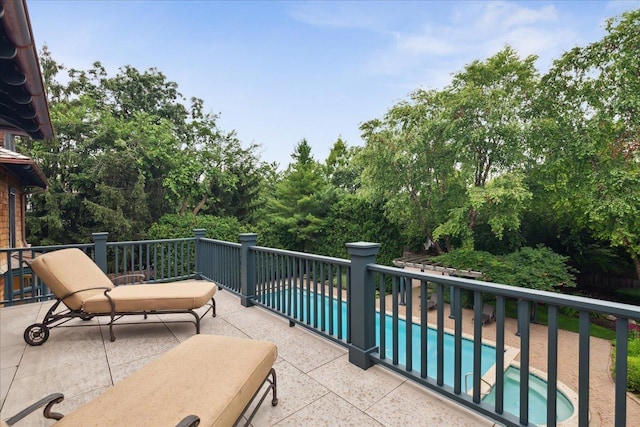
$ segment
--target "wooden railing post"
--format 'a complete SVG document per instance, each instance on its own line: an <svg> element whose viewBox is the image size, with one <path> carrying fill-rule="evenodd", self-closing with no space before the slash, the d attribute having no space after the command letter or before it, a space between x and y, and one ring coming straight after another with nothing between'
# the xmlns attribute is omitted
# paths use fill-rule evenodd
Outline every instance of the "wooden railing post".
<svg viewBox="0 0 640 427"><path fill-rule="evenodd" d="M239 235L239 240L241 244L241 251L240 255L241 259L241 285L240 289L241 295L241 304L246 307L249 307L254 305L252 300L255 295L255 275L256 269L254 255L252 251L250 251L250 247L257 245L257 234L253 233L243 233Z"/></svg>
<svg viewBox="0 0 640 427"><path fill-rule="evenodd" d="M350 278L350 290L347 301L348 307L351 344L349 351L349 361L362 369L367 369L373 364L368 354L376 350L375 323L375 285L372 279L372 275L367 269L367 265L376 263L376 256L380 247L379 243L358 242L345 244L351 257Z"/></svg>
<svg viewBox="0 0 640 427"><path fill-rule="evenodd" d="M108 232L99 232L97 233L92 233L92 239L94 243L94 261L99 268L106 274L108 273L107 268L107 250L106 245L108 237Z"/></svg>

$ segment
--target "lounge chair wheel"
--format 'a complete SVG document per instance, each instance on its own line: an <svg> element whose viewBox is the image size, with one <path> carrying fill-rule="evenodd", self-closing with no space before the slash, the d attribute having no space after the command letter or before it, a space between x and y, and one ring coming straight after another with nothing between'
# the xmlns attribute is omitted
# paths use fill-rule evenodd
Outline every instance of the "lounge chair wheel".
<svg viewBox="0 0 640 427"><path fill-rule="evenodd" d="M273 399L271 403L273 407L274 406L277 406L278 404L278 399L276 398L277 399Z"/></svg>
<svg viewBox="0 0 640 427"><path fill-rule="evenodd" d="M46 325L39 323L35 323L26 328L23 336L26 343L32 346L37 346L42 344L48 340L49 336L49 329Z"/></svg>
<svg viewBox="0 0 640 427"><path fill-rule="evenodd" d="M81 320L86 321L88 321L94 318L96 316L92 315L82 315L80 316Z"/></svg>

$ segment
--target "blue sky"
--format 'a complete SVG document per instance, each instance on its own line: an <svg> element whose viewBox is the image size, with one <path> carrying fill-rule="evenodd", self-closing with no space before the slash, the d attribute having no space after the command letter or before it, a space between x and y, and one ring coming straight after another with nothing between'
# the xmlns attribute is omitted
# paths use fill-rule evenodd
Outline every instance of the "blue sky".
<svg viewBox="0 0 640 427"><path fill-rule="evenodd" d="M528 2L472 1L277 2L259 1L49 1L27 0L35 40L39 47L46 43L56 60L68 67L87 69L98 59L113 75L120 66L131 65L142 71L154 66L178 84L182 95L202 98L208 111L220 114L219 125L225 131L235 130L242 143L259 143L262 160L278 162L284 168L290 161L294 146L303 138L307 139L317 160L325 160L333 143L341 136L350 145L361 145L359 124L382 116L391 106L418 88L442 88L449 83L451 75L475 59L485 59L510 43L521 55L538 54L537 68L542 72L566 50L598 40L604 36L604 19L640 7L640 1L532 1Z"/></svg>

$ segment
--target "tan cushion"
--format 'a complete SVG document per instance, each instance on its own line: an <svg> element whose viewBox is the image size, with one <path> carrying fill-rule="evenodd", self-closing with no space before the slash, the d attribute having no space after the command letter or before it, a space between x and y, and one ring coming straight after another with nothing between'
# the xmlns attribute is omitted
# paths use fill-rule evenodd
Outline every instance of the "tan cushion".
<svg viewBox="0 0 640 427"><path fill-rule="evenodd" d="M100 287L105 288L113 288L112 282L92 260L78 248L69 248L43 254L35 258L31 264L32 269L44 282L51 290L57 298L61 298L71 293L84 289ZM70 296L63 301L70 309L79 310L86 299L105 291L104 290L87 290Z"/></svg>
<svg viewBox="0 0 640 427"><path fill-rule="evenodd" d="M56 426L174 426L187 415L197 415L201 420L201 426L231 426L239 416L269 372L277 356L276 346L269 342L243 338L207 335L194 335L134 374L118 383L98 397L63 418Z"/></svg>
<svg viewBox="0 0 640 427"><path fill-rule="evenodd" d="M211 282L200 280L190 280L186 281L158 284L123 285L113 288L108 294L114 301L116 311L121 312L192 309L198 308L209 302L216 291L216 285ZM108 299L104 294L100 293L89 298L84 301L83 310L88 313L109 313L111 309Z"/></svg>

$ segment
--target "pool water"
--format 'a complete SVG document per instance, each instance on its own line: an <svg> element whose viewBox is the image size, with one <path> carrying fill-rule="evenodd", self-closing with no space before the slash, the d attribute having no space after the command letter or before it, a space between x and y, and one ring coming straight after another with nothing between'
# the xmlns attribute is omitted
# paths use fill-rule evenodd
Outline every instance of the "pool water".
<svg viewBox="0 0 640 427"><path fill-rule="evenodd" d="M314 324L316 309L318 313L325 313L325 317L319 316L317 325L337 337L338 318L341 318L341 337L346 340L347 332L347 306L346 302L320 295L318 299L314 293L310 293L309 306L307 303L305 290L294 289L292 296L288 291L263 294L260 298L261 302L266 303L279 300L282 312L291 312L294 317L303 322ZM546 424L546 381L530 373L529 386L529 421L533 424ZM512 366L505 371L504 410L517 416L519 415L519 369ZM444 333L444 384L453 387L454 382L454 357L455 343L453 334ZM437 378L437 330L427 327L427 373L430 378ZM462 386L464 391L466 374L473 372L473 340L462 338ZM413 370L419 370L423 350L421 346L421 326L411 322L412 352ZM398 318L398 364L406 365L406 350L407 322ZM485 374L496 362L496 347L483 344L481 348L481 375ZM565 420L574 413L574 407L564 394L558 391L557 410L557 421ZM393 354L393 316L385 315L385 356L388 360ZM375 318L376 328L376 345L380 346L380 313L376 312ZM493 405L495 401L495 388L485 397L482 401ZM333 331L329 330L329 316L333 317Z"/></svg>
<svg viewBox="0 0 640 427"><path fill-rule="evenodd" d="M333 318L334 335L337 335L338 316L338 304L340 304L340 314L342 322L342 339L347 337L347 305L345 301L340 302L336 299L320 296L317 301L317 311L327 313L324 322L324 330L329 332L329 305L332 304L331 311ZM280 299L281 305L280 309L286 312L290 305L293 316L302 321L307 323L306 291L295 289L293 296L296 300L294 304L290 299L287 290L283 296L279 291L272 294L276 299ZM445 384L454 387L454 368L455 344L453 334L444 333L444 362L443 371ZM437 374L437 331L432 328L427 328L427 373L429 377L436 378ZM421 346L421 326L411 322L412 361L414 370L419 370L423 350ZM462 338L462 386L464 391L464 375L473 371L473 340ZM398 319L398 363L406 366L406 348L407 324L405 320ZM485 374L495 363L496 355L495 347L483 344L481 348L481 375ZM394 338L393 319L391 315L385 315L385 358L390 359L393 355L393 342ZM308 323L314 324L314 314L315 294L311 292L310 310ZM380 346L380 313L376 311L376 345ZM270 299L271 294L263 297L262 303ZM322 324L322 315L318 320L318 327Z"/></svg>
<svg viewBox="0 0 640 427"><path fill-rule="evenodd" d="M529 422L538 425L546 424L547 398L547 382L535 375L530 374L529 379ZM505 371L504 380L504 410L515 415L519 415L520 408L519 401L520 385L519 380L520 376L520 372L518 368L511 366ZM567 397L563 393L559 392L557 394L556 419L558 423L569 418L574 413L574 407ZM482 400L490 404L495 404L495 388Z"/></svg>
<svg viewBox="0 0 640 427"><path fill-rule="evenodd" d="M443 362L444 384L454 387L454 371L455 347L454 334L444 333L444 353ZM436 378L437 374L437 330L432 328L427 328L427 346L426 350L427 362L427 373L429 377ZM419 370L423 351L421 347L421 326L411 322L412 356L413 368ZM461 340L462 346L461 368L462 376L462 386L464 390L464 374L473 372L473 341L464 338ZM407 325L404 320L398 319L398 363L406 366L406 333ZM481 345L481 375L485 374L496 362L496 350L493 346ZM385 346L386 358L391 358L393 353L393 316L385 315L385 332L386 338ZM380 345L380 314L376 312L376 344Z"/></svg>

